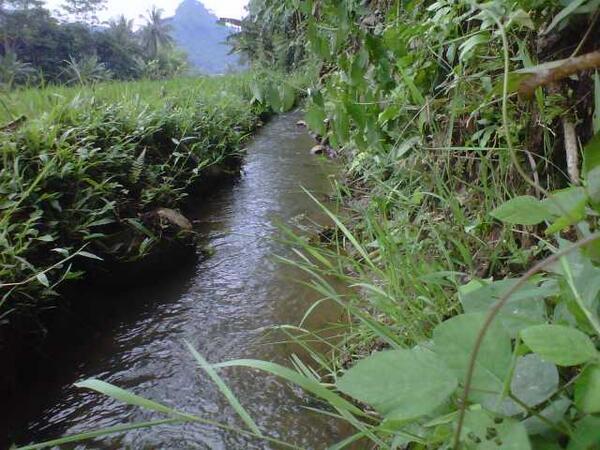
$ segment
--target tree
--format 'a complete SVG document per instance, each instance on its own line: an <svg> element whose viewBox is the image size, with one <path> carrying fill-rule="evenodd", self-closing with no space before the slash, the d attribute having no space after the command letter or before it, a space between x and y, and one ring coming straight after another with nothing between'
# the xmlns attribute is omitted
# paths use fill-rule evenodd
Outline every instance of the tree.
<svg viewBox="0 0 600 450"><path fill-rule="evenodd" d="M109 20L108 25L108 31L116 40L124 45L134 40L133 21L128 19L122 14L118 19L113 19Z"/></svg>
<svg viewBox="0 0 600 450"><path fill-rule="evenodd" d="M66 13L77 18L80 22L92 23L97 22L97 12L106 8L106 0L65 0L62 6Z"/></svg>
<svg viewBox="0 0 600 450"><path fill-rule="evenodd" d="M96 49L99 59L104 62L117 79L134 79L140 76L141 70L140 71L138 60L143 57L143 50L133 30L133 22L122 16L118 19L109 21L107 30L95 33Z"/></svg>
<svg viewBox="0 0 600 450"><path fill-rule="evenodd" d="M151 10L149 10L146 18L147 22L142 31L142 41L148 57L155 60L163 48L168 49L173 46L173 37L170 35L171 29L170 25L166 24L162 16L163 10L153 6Z"/></svg>
<svg viewBox="0 0 600 450"><path fill-rule="evenodd" d="M0 9L4 3L11 7L12 9L23 10L38 9L44 7L44 1L40 0L5 0L0 3Z"/></svg>

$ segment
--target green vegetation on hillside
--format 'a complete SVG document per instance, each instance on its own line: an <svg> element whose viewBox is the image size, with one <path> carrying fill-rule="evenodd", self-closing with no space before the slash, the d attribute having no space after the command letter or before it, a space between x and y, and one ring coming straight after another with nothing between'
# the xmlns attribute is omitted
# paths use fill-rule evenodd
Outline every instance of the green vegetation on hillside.
<svg viewBox="0 0 600 450"><path fill-rule="evenodd" d="M227 41L233 29L218 22L219 18L211 12L198 0L184 0L179 5L173 17L166 20L172 28L172 33L178 47L186 52L188 60L191 66L200 72L206 74L222 74L239 70L243 67L239 65L239 56L230 54L231 47L227 45Z"/></svg>
<svg viewBox="0 0 600 450"><path fill-rule="evenodd" d="M313 351L316 374L298 366L301 386L327 401L335 413L355 426L357 433L337 448L359 441L358 447L405 448L550 448L591 449L600 445L599 371L600 305L598 222L599 141L600 79L594 70L600 66L599 2L593 1L514 0L479 3L468 1L288 1L254 0L243 32L236 37L238 48L252 48L257 59L291 70L309 60L319 65L319 78L306 105L306 122L327 143L340 150L347 164L347 182L338 189L345 210L330 238L315 246L300 239L292 241L303 257L294 263L312 275L315 288L326 298L346 308L353 321L343 339L326 356ZM339 295L331 285L332 278L354 288L352 294ZM258 363L232 361L222 366L262 366ZM360 411L344 402L348 398L357 401ZM325 395L317 381L331 386Z"/></svg>
<svg viewBox="0 0 600 450"><path fill-rule="evenodd" d="M139 30L134 32L133 21L122 17L102 25L97 24L93 17L98 4L105 0L70 0L65 3L68 11L72 14L67 22L59 20L44 6L44 2L36 0L0 0L0 91L9 90L17 85L42 86L49 84L89 84L110 79L129 80L145 78L156 79L165 79L181 74L187 69L186 56L173 46L172 29L165 21L161 10L153 8L146 12L146 24Z"/></svg>

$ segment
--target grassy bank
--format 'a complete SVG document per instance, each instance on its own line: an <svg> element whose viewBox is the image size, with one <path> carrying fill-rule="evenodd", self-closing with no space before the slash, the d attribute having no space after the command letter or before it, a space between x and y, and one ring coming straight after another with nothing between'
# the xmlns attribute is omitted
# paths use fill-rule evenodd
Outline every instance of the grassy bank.
<svg viewBox="0 0 600 450"><path fill-rule="evenodd" d="M319 80L309 92L306 122L325 142L339 150L347 165L347 177L339 186L339 200L345 211L319 242L289 238L299 257L291 263L303 268L325 300L339 303L348 313L342 337L324 354L312 350L313 361L293 360L293 369L259 361L231 361L210 366L196 353L199 365L218 381L214 368L251 367L277 374L327 402L322 413L344 419L357 431L334 449L357 444L358 448L597 449L600 442L600 265L598 238L600 159L600 105L598 1L513 0L478 3L467 1L285 1L255 0L238 44L253 49L257 60L292 70L309 62L317 65ZM83 386L144 407L141 401L94 380ZM231 401L252 434L262 435L240 404ZM163 409L170 418L201 423L202 419ZM315 336L307 331L293 337L307 348ZM331 278L353 289L339 295ZM319 314L317 304L307 314Z"/></svg>
<svg viewBox="0 0 600 450"><path fill-rule="evenodd" d="M13 312L30 313L52 306L59 285L64 281L82 276L82 269L93 270L99 259L111 262L139 260L165 241L190 241L192 233L186 220L171 211L181 208L192 188L214 180L218 174L237 173L243 154L243 143L271 109L253 94L268 86L266 75L242 74L212 78L183 79L161 82L102 83L94 86L74 88L57 87L16 91L0 94L0 147L2 151L0 178L0 320L7 321ZM287 106L295 102L293 91Z"/></svg>
<svg viewBox="0 0 600 450"><path fill-rule="evenodd" d="M339 190L339 202L347 208L328 239L315 244L292 240L302 257L293 262L312 275L315 288L327 299L347 309L351 321L342 339L327 354L313 353L316 376L297 366L305 383L322 382L330 386L327 397L314 385L303 386L329 403L334 412L354 425L357 433L343 444L385 448L546 448L592 449L600 444L599 364L600 310L598 255L598 144L600 96L597 62L586 65L580 62L596 58L600 43L597 2L574 2L566 8L553 1L489 2L482 6L471 2L343 2L344 8L315 0L302 11L304 21L296 23L314 57L320 61L322 77L307 105L307 122L347 159L347 178ZM338 295L331 282L332 278L354 288L351 294ZM272 7L283 23L290 9ZM254 365L233 361L223 366ZM295 339L314 339L310 333ZM271 28L276 35L286 28Z"/></svg>
<svg viewBox="0 0 600 450"><path fill-rule="evenodd" d="M292 262L308 272L323 298L345 307L350 319L343 336L326 355L313 350L312 372L296 361L296 376L258 362L232 361L219 366L251 366L273 371L327 401L332 411L356 427L356 433L336 449L354 443L360 448L546 448L591 449L600 445L599 361L600 315L598 239L599 116L600 106L598 2L517 1L477 3L466 1L305 2L294 15L295 2L256 1L246 27L262 24L264 33L305 51L304 58L318 62L320 82L312 88L305 121L347 160L347 177L339 186L339 201L346 209L321 242L291 241L301 257ZM261 45L250 31L239 37L240 46ZM337 293L331 278L353 288L352 293ZM299 63L281 57L277 62L292 69ZM294 339L308 342L315 337L307 331Z"/></svg>

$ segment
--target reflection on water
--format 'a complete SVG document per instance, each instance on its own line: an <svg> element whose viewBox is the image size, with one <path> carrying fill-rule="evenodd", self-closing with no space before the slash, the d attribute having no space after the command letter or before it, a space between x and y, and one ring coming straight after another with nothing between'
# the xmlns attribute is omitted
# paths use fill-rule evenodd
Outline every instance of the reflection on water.
<svg viewBox="0 0 600 450"><path fill-rule="evenodd" d="M20 433L22 442L52 438L87 429L157 418L155 414L128 407L98 395L70 387L78 379L96 377L185 411L231 424L239 424L235 414L206 375L198 370L182 342L187 339L211 362L250 357L286 363L288 347L259 343L263 327L285 323L297 323L308 305L316 300L315 293L289 280L303 276L292 268L278 264L272 256L290 252L275 240L278 221L291 222L318 215L318 209L302 191L301 185L318 194L327 193L331 168L325 161L308 155L313 143L305 131L295 127L298 116L291 114L274 119L262 130L249 146L243 177L232 186L220 190L197 206L196 223L207 244L214 249L214 256L198 261L192 272L185 270L167 280L149 280L145 287L121 295L118 301L139 305L132 310L112 317L100 331L79 344L77 363L67 364L59 386L51 386L55 392ZM323 448L341 438L340 426L331 419L303 409L311 400L277 379L252 370L230 369L221 373L261 428L280 438L307 448ZM204 426L186 424L165 426L96 441L90 446L96 448L267 448L267 444ZM320 309L322 322L334 319Z"/></svg>

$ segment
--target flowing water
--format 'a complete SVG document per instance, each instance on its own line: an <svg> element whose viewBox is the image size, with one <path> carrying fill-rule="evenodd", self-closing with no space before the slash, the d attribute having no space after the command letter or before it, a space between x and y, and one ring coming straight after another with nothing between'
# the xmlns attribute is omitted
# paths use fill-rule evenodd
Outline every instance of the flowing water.
<svg viewBox="0 0 600 450"><path fill-rule="evenodd" d="M110 298L115 312L80 342L65 343L64 354L56 359L60 375L44 382L44 371L39 372L39 386L32 387L31 398L24 399L23 409L31 410L27 422L16 434L20 443L44 440L84 430L158 418L156 414L123 405L97 394L73 388L72 383L85 378L99 378L184 411L233 425L241 425L235 413L208 377L198 369L183 342L188 339L207 360L213 363L238 358L258 358L288 364L290 346L265 343L264 326L299 322L304 312L317 298L314 292L294 281L303 276L291 267L278 263L273 256L290 254L290 249L277 241L279 221L298 226L322 219L319 209L300 188L306 188L323 198L328 191L333 167L321 158L309 155L309 150L314 143L305 131L296 127L297 114L288 114L275 119L264 127L250 143L242 177L231 186L221 188L198 203L195 213L197 229L214 253L190 266L182 265L175 275L147 281L146 285ZM322 448L343 438L343 430L335 420L306 410L314 402L301 392L266 374L248 369L228 369L220 372L262 429L277 437L306 448ZM90 448L192 448L207 449L270 448L271 444L201 425L187 424L163 426L94 441L84 445ZM323 324L335 320L336 310L319 308L317 322ZM164 261L168 265L178 265L179 261Z"/></svg>

